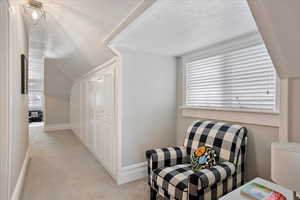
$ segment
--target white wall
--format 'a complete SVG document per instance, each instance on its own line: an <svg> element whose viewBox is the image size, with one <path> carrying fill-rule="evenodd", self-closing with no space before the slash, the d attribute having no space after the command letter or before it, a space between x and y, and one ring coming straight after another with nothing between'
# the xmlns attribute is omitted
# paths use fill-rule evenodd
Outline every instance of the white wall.
<svg viewBox="0 0 300 200"><path fill-rule="evenodd" d="M122 166L130 165L145 161L145 151L152 148L160 148L175 145L176 141L176 61L174 57L168 56L162 56L139 52L134 51L122 48L117 48L121 56L121 74L122 80L121 84L122 98L122 155Z"/></svg>
<svg viewBox="0 0 300 200"><path fill-rule="evenodd" d="M298 21L300 17L299 9L300 9L300 0L291 0L287 1L277 0L248 0L249 5L251 9L259 29L261 33L275 65L280 77L283 79L294 77L300 77L299 58L299 50L300 40L299 36L300 30L299 22Z"/></svg>
<svg viewBox="0 0 300 200"><path fill-rule="evenodd" d="M45 104L45 125L58 124L69 124L70 120L70 97L72 82L64 73L60 71L56 64L55 59L45 58L44 78L45 82L44 81Z"/></svg>
<svg viewBox="0 0 300 200"><path fill-rule="evenodd" d="M9 84L9 93L10 91L9 100L10 105L9 109L10 147L10 186L11 188L10 193L11 195L16 185L17 180L24 161L28 146L28 95L21 95L21 59L20 57L22 53L28 55L28 38L26 29L20 11L22 8L17 5L18 2L12 1L12 5L14 9L11 9L10 16L9 47L10 45Z"/></svg>
<svg viewBox="0 0 300 200"><path fill-rule="evenodd" d="M121 63L117 65L117 71L120 83L119 93L117 95L120 99L120 104L117 106L119 110L118 114L121 124L120 134L121 134L121 163L117 163L119 167L123 167L139 163L145 162L145 150L176 145L176 61L174 57L154 55L140 52L136 52L126 49L118 48L121 59ZM72 88L71 97L71 123L73 131L80 136L85 129L81 127L84 123L84 117L80 108L82 104L81 100L83 96L80 88L82 81L75 83ZM89 73L89 77L96 76L97 71Z"/></svg>
<svg viewBox="0 0 300 200"><path fill-rule="evenodd" d="M300 143L300 125L299 121L300 117L300 80L299 78L297 79L293 79L289 81L289 126L290 127L289 132L289 141L294 142Z"/></svg>
<svg viewBox="0 0 300 200"><path fill-rule="evenodd" d="M9 103L8 99L9 91L8 87L9 81L8 75L9 73L9 68L8 61L9 53L8 55L9 44L8 40L9 36L9 27L8 29L9 21L9 11L7 2L3 0L0 0L0 128L1 132L0 137L0 199L7 200L9 195L8 192L9 185L8 187L9 178L8 175L9 168L8 163L9 165L9 159L8 155L9 149L9 129L8 125Z"/></svg>

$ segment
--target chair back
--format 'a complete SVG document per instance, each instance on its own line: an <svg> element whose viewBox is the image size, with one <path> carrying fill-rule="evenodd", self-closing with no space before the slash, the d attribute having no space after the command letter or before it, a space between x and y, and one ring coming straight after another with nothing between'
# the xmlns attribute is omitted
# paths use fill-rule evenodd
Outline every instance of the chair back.
<svg viewBox="0 0 300 200"><path fill-rule="evenodd" d="M242 143L246 143L245 142L247 135L247 129L239 125L235 125L223 122L217 122L205 120L201 121L199 120L191 123L187 130L184 142L184 145L187 149L187 153L189 157L192 151L203 145L210 146L216 151L220 159L232 162L237 164L238 155L239 155Z"/></svg>

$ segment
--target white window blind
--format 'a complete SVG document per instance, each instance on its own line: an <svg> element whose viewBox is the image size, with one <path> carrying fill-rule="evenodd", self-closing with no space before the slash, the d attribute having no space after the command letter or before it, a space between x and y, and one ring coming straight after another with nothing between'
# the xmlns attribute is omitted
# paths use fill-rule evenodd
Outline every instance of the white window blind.
<svg viewBox="0 0 300 200"><path fill-rule="evenodd" d="M205 107L226 108L269 111L276 111L276 83L277 79L275 70L272 61L263 43L238 50L232 51L214 56L189 62L185 64L186 84L186 106Z"/></svg>

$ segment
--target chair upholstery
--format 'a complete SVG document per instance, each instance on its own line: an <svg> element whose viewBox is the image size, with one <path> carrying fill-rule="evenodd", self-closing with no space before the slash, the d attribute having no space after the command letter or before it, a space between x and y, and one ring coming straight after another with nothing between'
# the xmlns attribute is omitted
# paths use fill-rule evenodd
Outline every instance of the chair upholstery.
<svg viewBox="0 0 300 200"><path fill-rule="evenodd" d="M187 130L183 146L148 150L146 153L148 164L148 181L152 193L158 193L167 199L177 199L175 200L187 199L191 200L196 199L216 199L243 184L244 180L244 166L245 148L247 136L247 129L238 125L233 125L221 122L206 121L194 121ZM220 158L220 162L214 167L201 170L197 172L193 172L189 163L191 152L201 145L205 145L212 146Z"/></svg>

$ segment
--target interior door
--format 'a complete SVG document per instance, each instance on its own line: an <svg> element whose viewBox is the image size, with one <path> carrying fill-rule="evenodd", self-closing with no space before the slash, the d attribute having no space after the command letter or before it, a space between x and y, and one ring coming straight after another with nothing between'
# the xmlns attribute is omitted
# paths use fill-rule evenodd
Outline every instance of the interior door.
<svg viewBox="0 0 300 200"><path fill-rule="evenodd" d="M88 148L92 151L95 156L102 164L110 174L115 175L116 171L115 161L116 145L116 141L115 137L116 133L115 112L115 68L116 67L112 66L100 71L96 74L90 79L82 82L80 90L80 99L82 107L80 109L82 119L81 120L81 138Z"/></svg>
<svg viewBox="0 0 300 200"><path fill-rule="evenodd" d="M85 95L84 82L80 83L80 110L79 117L80 121L79 126L79 131L80 129L78 136L83 143L85 143L84 132L85 126L84 122L85 124L85 118L84 114L85 106Z"/></svg>
<svg viewBox="0 0 300 200"><path fill-rule="evenodd" d="M103 93L104 87L104 80L102 75L100 78L99 76L95 82L95 122L96 126L95 135L95 150L96 156L102 163L103 161L104 149L104 145L103 126L103 114L104 110L103 105L104 91Z"/></svg>
<svg viewBox="0 0 300 200"><path fill-rule="evenodd" d="M88 139L87 137L88 141L87 142L90 149L93 153L96 153L96 142L95 144L96 138L96 116L95 118L96 113L95 106L96 102L95 91L95 81L91 80L88 83L88 96L87 94L88 100Z"/></svg>
<svg viewBox="0 0 300 200"><path fill-rule="evenodd" d="M111 170L111 173L115 173L114 157L115 153L115 142L116 144L115 137L115 122L114 124L115 118L115 85L115 72L114 68L111 69L105 72L104 77L104 95L103 102L104 106L103 119L103 128L105 145L104 156L104 164L107 168Z"/></svg>
<svg viewBox="0 0 300 200"><path fill-rule="evenodd" d="M115 91L115 78L114 67L105 70L98 74L95 83L95 118L96 129L95 134L95 144L94 142L95 147L96 157L100 160L103 165L111 174L115 174L114 160L115 146L114 136L115 132L115 125L114 120L115 116L115 99L114 95Z"/></svg>

